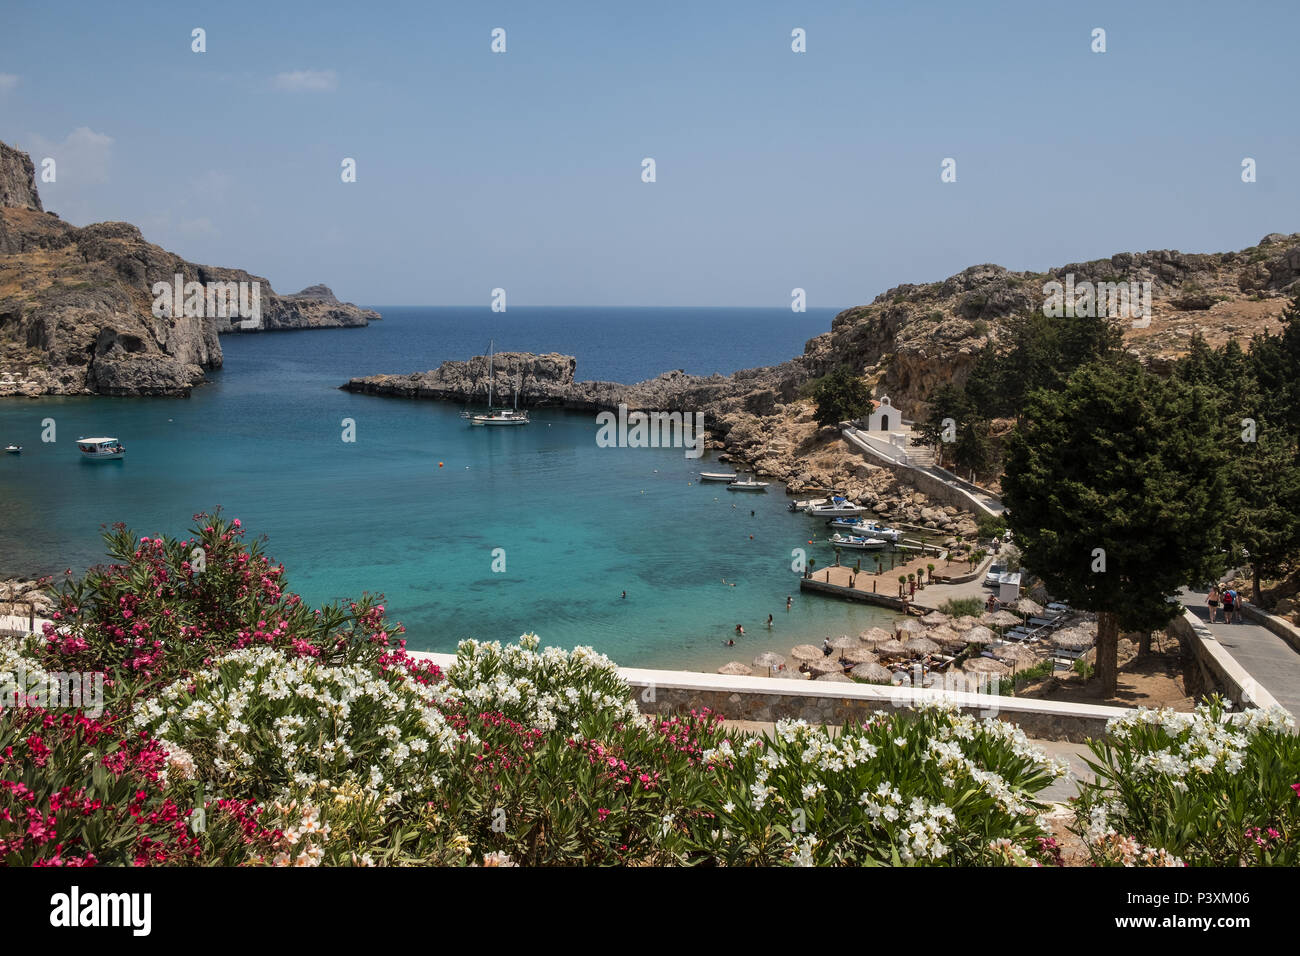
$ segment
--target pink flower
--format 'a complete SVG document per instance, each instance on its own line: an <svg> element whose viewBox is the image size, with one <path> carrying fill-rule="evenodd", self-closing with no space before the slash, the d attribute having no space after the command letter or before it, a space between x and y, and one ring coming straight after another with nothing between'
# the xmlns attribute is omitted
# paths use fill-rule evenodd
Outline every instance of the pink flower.
<svg viewBox="0 0 1300 956"><path fill-rule="evenodd" d="M599 808L597 812L598 812L599 820L603 823L607 817L611 813L608 809L603 808Z"/></svg>

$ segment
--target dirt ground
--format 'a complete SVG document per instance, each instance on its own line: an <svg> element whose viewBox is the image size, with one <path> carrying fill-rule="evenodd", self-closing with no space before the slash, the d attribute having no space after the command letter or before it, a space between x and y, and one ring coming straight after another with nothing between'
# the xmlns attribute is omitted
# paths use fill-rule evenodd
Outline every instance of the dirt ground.
<svg viewBox="0 0 1300 956"><path fill-rule="evenodd" d="M1131 641L1121 640L1119 650L1118 690L1115 696L1102 698L1075 672L1059 672L1054 676L1024 689L1016 696L1079 703L1106 704L1128 707L1168 708L1188 712L1194 709L1196 698L1189 690L1186 674L1189 663L1179 642L1168 635L1159 632L1153 641L1150 655L1140 658L1136 656L1137 648ZM1091 653L1085 658L1091 662L1095 655Z"/></svg>

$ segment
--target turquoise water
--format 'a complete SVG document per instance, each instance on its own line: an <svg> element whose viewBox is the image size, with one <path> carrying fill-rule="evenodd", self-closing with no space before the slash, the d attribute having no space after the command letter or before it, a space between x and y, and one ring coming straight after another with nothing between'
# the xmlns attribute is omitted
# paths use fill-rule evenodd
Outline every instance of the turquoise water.
<svg viewBox="0 0 1300 956"><path fill-rule="evenodd" d="M829 327L831 311L795 315L787 310L661 309L513 309L503 316L484 309L382 308L385 320L366 328L223 338L227 365L189 399L58 398L0 400L0 442L23 444L22 456L0 455L0 576L80 570L103 559L100 526L121 520L141 535L185 533L193 513L220 505L267 541L268 553L286 565L290 586L312 603L380 591L414 649L452 651L462 637L509 640L530 629L557 645L590 644L626 665L702 667L868 626L888 617L883 611L799 595L790 549L803 546L822 564L832 557L823 522L789 512L779 485L759 496L695 482L713 456L690 460L678 449L598 448L594 416L542 410L522 429L470 429L455 406L349 394L336 387L353 375L421 370L483 351L490 333L502 349L576 353L579 377L635 381L673 367L704 374L774 363L799 353L805 340ZM117 435L129 448L123 462L82 462L73 441L86 434ZM57 442L40 442L44 418L55 419ZM722 646L739 622L747 632L736 649ZM355 419L355 441L343 442L343 418ZM505 549L505 573L491 570L496 548Z"/></svg>

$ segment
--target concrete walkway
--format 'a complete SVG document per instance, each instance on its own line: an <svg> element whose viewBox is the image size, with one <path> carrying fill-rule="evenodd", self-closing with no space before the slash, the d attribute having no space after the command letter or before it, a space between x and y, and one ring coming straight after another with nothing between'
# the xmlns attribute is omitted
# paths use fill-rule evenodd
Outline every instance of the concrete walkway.
<svg viewBox="0 0 1300 956"><path fill-rule="evenodd" d="M1006 509L998 497L959 477L937 466L918 465L906 460L904 456L892 455L870 443L856 433L856 429L844 428L841 433L844 438L856 447L868 454L896 465L923 473L959 492L974 506L972 510L984 512L993 515L1001 515Z"/></svg>
<svg viewBox="0 0 1300 956"><path fill-rule="evenodd" d="M1218 621L1212 625L1208 623L1207 591L1184 591L1180 597L1183 603L1194 615L1207 624L1219 644L1265 689L1284 707L1300 720L1300 654L1283 639L1262 626L1246 622L1230 624L1223 623L1221 607Z"/></svg>

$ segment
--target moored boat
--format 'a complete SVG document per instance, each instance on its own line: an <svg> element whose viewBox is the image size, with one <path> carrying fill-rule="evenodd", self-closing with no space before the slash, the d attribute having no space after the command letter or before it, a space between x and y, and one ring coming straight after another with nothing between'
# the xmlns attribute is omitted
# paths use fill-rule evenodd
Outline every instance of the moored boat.
<svg viewBox="0 0 1300 956"><path fill-rule="evenodd" d="M700 472L699 475L701 482L733 482L739 480L739 474L733 473Z"/></svg>
<svg viewBox="0 0 1300 956"><path fill-rule="evenodd" d="M902 532L896 529L885 527L873 520L859 517L833 518L828 525L835 530L848 532L857 535L880 538L890 542L897 543L901 538Z"/></svg>
<svg viewBox="0 0 1300 956"><path fill-rule="evenodd" d="M529 424L529 416L527 411L519 411L518 406L518 388L515 389L514 408L493 408L494 384L494 342L490 342L489 357L489 383L488 408L486 412L476 413L465 412L462 416L467 419L472 426L516 426Z"/></svg>
<svg viewBox="0 0 1300 956"><path fill-rule="evenodd" d="M114 437L87 437L77 439L76 443L79 450L85 460L121 460L124 456L125 449L120 440Z"/></svg>
<svg viewBox="0 0 1300 956"><path fill-rule="evenodd" d="M796 500L789 503L789 510L793 512L801 511L806 512L813 506L825 504L829 499L823 498L809 498L811 499Z"/></svg>
<svg viewBox="0 0 1300 956"><path fill-rule="evenodd" d="M769 482L761 482L757 481L752 478L747 478L749 479L733 481L728 484L728 490L733 491L762 492L769 486Z"/></svg>
<svg viewBox="0 0 1300 956"><path fill-rule="evenodd" d="M858 550L876 550L884 548L888 542L879 538L850 535L842 535L837 533L830 538L830 542L834 547Z"/></svg>
<svg viewBox="0 0 1300 956"><path fill-rule="evenodd" d="M855 504L840 496L834 496L830 501L822 504L814 505L808 509L808 513L817 517L834 517L858 515L868 511L866 507Z"/></svg>
<svg viewBox="0 0 1300 956"><path fill-rule="evenodd" d="M13 454L20 454L22 450L22 446L10 444L5 447L4 450L6 453Z"/></svg>

